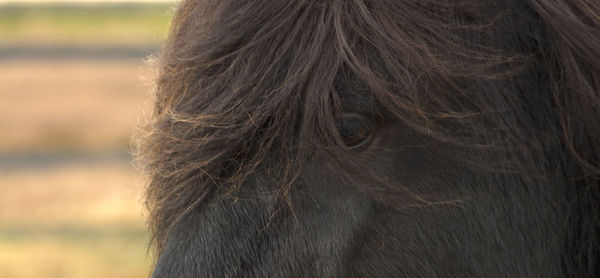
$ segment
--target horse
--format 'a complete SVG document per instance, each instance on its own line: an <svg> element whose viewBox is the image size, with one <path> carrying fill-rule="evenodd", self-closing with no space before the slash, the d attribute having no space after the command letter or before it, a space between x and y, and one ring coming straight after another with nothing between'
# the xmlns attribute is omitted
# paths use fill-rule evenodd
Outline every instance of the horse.
<svg viewBox="0 0 600 278"><path fill-rule="evenodd" d="M145 192L151 248L155 259L151 277L600 277L600 3L588 0L448 0L308 0L286 1L248 0L183 0L175 12L169 36L157 59L153 114L139 138L138 158L149 180Z"/></svg>

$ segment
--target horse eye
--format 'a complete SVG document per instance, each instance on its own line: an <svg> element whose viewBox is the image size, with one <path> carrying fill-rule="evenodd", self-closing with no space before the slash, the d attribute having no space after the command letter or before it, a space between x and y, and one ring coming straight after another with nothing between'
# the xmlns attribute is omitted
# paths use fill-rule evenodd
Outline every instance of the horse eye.
<svg viewBox="0 0 600 278"><path fill-rule="evenodd" d="M370 120L360 115L356 114L352 114L348 113L341 116L336 123L336 127L339 133L342 140L347 147L354 149L362 146L370 140L375 127L374 123Z"/></svg>

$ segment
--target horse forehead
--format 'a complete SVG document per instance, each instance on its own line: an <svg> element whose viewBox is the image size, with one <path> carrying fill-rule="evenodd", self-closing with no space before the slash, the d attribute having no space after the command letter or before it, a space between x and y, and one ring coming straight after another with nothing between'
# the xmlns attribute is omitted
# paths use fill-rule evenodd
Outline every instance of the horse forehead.
<svg viewBox="0 0 600 278"><path fill-rule="evenodd" d="M339 103L343 111L349 111L368 114L373 113L377 108L377 104L371 91L365 83L357 76L348 70L342 69L338 74L334 85L334 89L338 98L339 96Z"/></svg>

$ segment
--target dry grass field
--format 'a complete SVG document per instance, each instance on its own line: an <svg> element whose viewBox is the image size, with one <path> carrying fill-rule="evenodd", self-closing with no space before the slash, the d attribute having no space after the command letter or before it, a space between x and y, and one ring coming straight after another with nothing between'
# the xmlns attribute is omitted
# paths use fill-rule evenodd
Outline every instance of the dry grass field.
<svg viewBox="0 0 600 278"><path fill-rule="evenodd" d="M72 149L89 152L103 152L109 150L128 148L131 134L137 122L149 111L150 97L150 89L144 82L152 77L147 71L148 67L139 60L78 60L12 60L0 62L0 110L2 114L0 118L0 129L4 135L0 137L0 152L31 152L41 150L57 149L61 150Z"/></svg>
<svg viewBox="0 0 600 278"><path fill-rule="evenodd" d="M142 200L144 178L132 165L131 144L136 128L150 112L152 69L144 63L143 54L160 44L168 28L171 6L167 4L94 4L26 5L0 4L0 278L72 278L119 277L138 278L147 277L151 260L148 254ZM97 56L89 49L113 49L107 53Z"/></svg>
<svg viewBox="0 0 600 278"><path fill-rule="evenodd" d="M150 90L142 78L145 66L140 61L59 60L27 61L10 61L0 64L0 157L0 278L53 277L68 278L83 277L146 277L150 260L146 252L146 239L141 201L143 179L133 166L128 156L130 141L136 126L148 109Z"/></svg>
<svg viewBox="0 0 600 278"><path fill-rule="evenodd" d="M70 165L56 166L40 170L22 169L0 174L0 277L6 278L53 277L59 278L92 277L146 277L150 260L146 253L146 237L143 223L142 212L139 200L141 181L134 171L126 165L112 164L91 165Z"/></svg>

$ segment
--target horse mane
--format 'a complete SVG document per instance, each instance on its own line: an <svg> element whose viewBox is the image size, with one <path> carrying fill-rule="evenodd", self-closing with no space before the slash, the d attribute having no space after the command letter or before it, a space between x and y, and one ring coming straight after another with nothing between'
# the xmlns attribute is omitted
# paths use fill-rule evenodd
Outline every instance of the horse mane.
<svg viewBox="0 0 600 278"><path fill-rule="evenodd" d="M454 158L493 169L509 170L534 166L544 172L557 173L568 182L574 229L570 237L573 258L566 267L587 268L591 274L597 266L600 231L600 166L600 35L600 3L589 1L530 0L526 1L421 0L381 1L354 0L254 1L209 1L185 0L176 11L169 38L160 56L153 117L140 138L139 158L150 178L146 194L152 241L159 255L170 231L184 215L216 192L223 195L234 194L248 177L262 167L268 168L278 196L285 196L303 164L314 154L329 156L337 170L352 167L335 127L335 121L343 110L345 79L357 80L374 106L415 131L463 150ZM473 153L500 153L503 162L478 159ZM358 178L348 173L350 180Z"/></svg>

